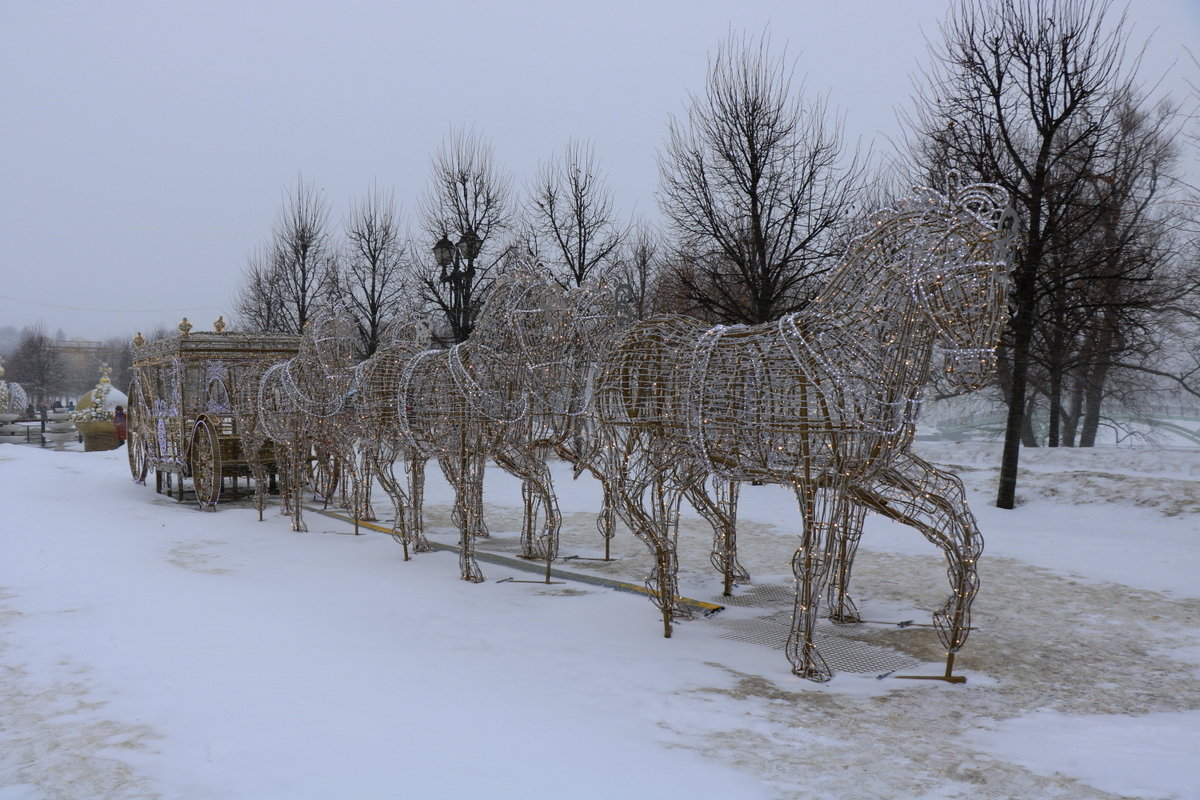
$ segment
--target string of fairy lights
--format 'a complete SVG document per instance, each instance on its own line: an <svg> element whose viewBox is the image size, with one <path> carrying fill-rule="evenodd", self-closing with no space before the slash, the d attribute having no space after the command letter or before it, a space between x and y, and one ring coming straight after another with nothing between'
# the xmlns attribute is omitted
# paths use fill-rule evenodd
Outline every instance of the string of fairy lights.
<svg viewBox="0 0 1200 800"><path fill-rule="evenodd" d="M356 359L354 327L343 309L319 309L298 337L182 328L179 339L138 346L131 398L130 444L145 450L152 467L182 477L189 467L189 444L203 423L238 441L237 456L253 476L261 511L264 485L277 473L294 529L304 530L301 490L316 483L327 502L337 488L358 519L372 518L369 489L377 479L395 508L392 533L408 555L429 549L422 521L424 471L435 458L456 492L452 517L460 532L460 577L483 581L473 545L488 534L483 512L483 467L489 459L521 480L525 512L520 543L522 557L554 563L562 520L547 461L557 456L598 477L605 491L597 526L608 545L618 515L655 556L646 587L662 615L665 636L687 611L678 592L678 511L685 496L714 527L711 561L725 578L725 591L750 578L737 560L736 515L741 482L778 483L794 488L804 525L793 563L797 592L787 654L796 675L823 681L831 675L812 638L821 600L836 621L859 619L848 586L865 512L881 513L915 528L946 554L951 594L932 620L951 660L967 639L983 541L957 478L918 459L909 448L934 356L941 353L948 379L966 390L978 385L991 371L1007 299L1005 196L993 185L958 186L953 177L946 192L925 188L873 215L820 294L803 310L763 325L710 326L691 318L667 314L635 322L628 287L597 282L565 290L534 268L517 268L496 279L469 341L436 349L428 322L418 317L392 323L369 359Z"/></svg>

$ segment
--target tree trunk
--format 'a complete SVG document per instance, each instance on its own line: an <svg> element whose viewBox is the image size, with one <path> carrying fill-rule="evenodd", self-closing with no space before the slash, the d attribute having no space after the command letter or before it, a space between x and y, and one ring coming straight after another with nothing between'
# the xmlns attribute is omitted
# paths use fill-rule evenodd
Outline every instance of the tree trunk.
<svg viewBox="0 0 1200 800"><path fill-rule="evenodd" d="M1023 417L1022 434L1022 445L1026 447L1035 448L1039 447L1039 443L1034 430L1033 423L1033 415L1036 399L1035 397L1030 397L1027 402Z"/></svg>
<svg viewBox="0 0 1200 800"><path fill-rule="evenodd" d="M1015 276L1013 293L1016 310L1010 324L1012 339L1009 400L996 506L1003 509L1015 508L1015 495L1021 439L1024 427L1029 357L1032 339L1036 293L1036 265L1041 262L1041 242L1034 238ZM1037 231L1041 219L1030 219L1030 230Z"/></svg>
<svg viewBox="0 0 1200 800"><path fill-rule="evenodd" d="M1071 393L1071 404L1066 416L1066 422L1063 440L1066 447L1075 447L1077 430L1082 411L1085 382L1085 377L1078 377L1075 381Z"/></svg>
<svg viewBox="0 0 1200 800"><path fill-rule="evenodd" d="M1064 337L1061 316L1057 320L1051 342L1052 350L1049 368L1048 417L1047 446L1053 448L1060 447L1060 436L1062 409Z"/></svg>
<svg viewBox="0 0 1200 800"><path fill-rule="evenodd" d="M1047 447L1056 448L1060 446L1061 405L1062 383L1061 369L1053 369L1050 376L1048 404L1048 418Z"/></svg>
<svg viewBox="0 0 1200 800"><path fill-rule="evenodd" d="M1116 328L1115 311L1110 308L1105 310L1102 326L1096 343L1092 349L1096 361L1087 372L1087 376L1083 400L1083 419L1079 443L1080 447L1094 447L1098 431L1105 385L1108 369L1106 361L1111 351Z"/></svg>

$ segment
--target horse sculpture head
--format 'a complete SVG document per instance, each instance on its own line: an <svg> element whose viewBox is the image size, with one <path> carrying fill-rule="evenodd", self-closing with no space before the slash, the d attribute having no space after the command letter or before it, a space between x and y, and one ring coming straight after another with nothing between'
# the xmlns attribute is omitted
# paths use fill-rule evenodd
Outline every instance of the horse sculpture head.
<svg viewBox="0 0 1200 800"><path fill-rule="evenodd" d="M449 351L450 374L472 410L496 422L512 422L529 415L534 398L541 398L553 381L547 376L563 358L568 330L568 322L562 289L547 277L524 265L497 278L492 285L469 340Z"/></svg>
<svg viewBox="0 0 1200 800"><path fill-rule="evenodd" d="M310 317L303 329L296 356L283 364L287 387L293 404L300 413L316 417L329 417L345 410L356 385L354 369L357 361L357 339L354 325L344 310L331 306L319 307Z"/></svg>
<svg viewBox="0 0 1200 800"><path fill-rule="evenodd" d="M901 255L899 266L917 312L936 334L936 343L944 357L944 372L954 390L968 391L981 387L993 376L997 349L1007 310L1008 254L1015 214L1007 204L1007 194L995 185L983 184L958 187L952 174L948 194L925 188L892 211L890 239Z"/></svg>
<svg viewBox="0 0 1200 800"><path fill-rule="evenodd" d="M346 313L336 307L324 306L317 309L305 324L295 363L305 369L309 369L323 377L340 377L346 375L353 367L357 360L356 351L356 338L354 326Z"/></svg>
<svg viewBox="0 0 1200 800"><path fill-rule="evenodd" d="M604 278L571 288L566 295L575 350L579 353L581 361L591 364L599 362L614 342L618 334L628 328L636 319L629 297L631 290L627 284L613 284Z"/></svg>

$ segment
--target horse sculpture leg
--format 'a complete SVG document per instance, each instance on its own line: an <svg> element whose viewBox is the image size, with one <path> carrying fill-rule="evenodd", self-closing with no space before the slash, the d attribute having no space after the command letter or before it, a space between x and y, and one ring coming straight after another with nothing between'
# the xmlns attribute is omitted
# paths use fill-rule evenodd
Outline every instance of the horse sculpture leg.
<svg viewBox="0 0 1200 800"><path fill-rule="evenodd" d="M561 521L561 515L553 487L552 473L543 459L527 452L511 451L495 456L497 465L522 480L522 494L525 510L522 528L520 557L529 559L553 561L557 556ZM541 523L539 532L539 518Z"/></svg>
<svg viewBox="0 0 1200 800"><path fill-rule="evenodd" d="M476 464L483 459L464 449L459 455L438 460L447 479L455 489L455 500L452 518L460 532L460 546L459 551L460 577L464 580L477 583L485 579L474 555L474 542L482 511L481 507L476 508L476 498L481 499L481 493L476 492L473 478L479 470Z"/></svg>
<svg viewBox="0 0 1200 800"><path fill-rule="evenodd" d="M723 594L730 597L734 584L750 581L750 576L737 559L736 518L740 481L728 480L714 476L713 481L714 500L706 490L703 478L686 489L686 496L693 506L713 527L713 542L710 558L712 565L723 574Z"/></svg>
<svg viewBox="0 0 1200 800"><path fill-rule="evenodd" d="M646 532L652 542L655 558L655 566L646 581L647 588L652 592L664 614L664 637L670 638L673 618L677 616L691 616L679 603L677 547L680 503L683 493L668 486L664 476L660 473L651 484L651 527Z"/></svg>
<svg viewBox="0 0 1200 800"><path fill-rule="evenodd" d="M615 488L609 481L602 479L602 500L601 510L597 518L597 529L604 542L604 561L611 561L611 543L615 536L617 511L615 497L616 497Z"/></svg>
<svg viewBox="0 0 1200 800"><path fill-rule="evenodd" d="M410 510L407 521L410 537L414 544L414 552L428 552L432 549L424 534L423 519L423 505L425 478L425 467L428 459L413 454L407 461L405 469L408 478Z"/></svg>
<svg viewBox="0 0 1200 800"><path fill-rule="evenodd" d="M378 477L380 484L394 504L394 518L392 530L392 537L403 546L404 561L410 560L410 548L416 552L428 551L429 546L422 533L414 528L411 498L405 496L405 492L395 474L395 461L382 457L380 453L376 452L371 454L370 472Z"/></svg>
<svg viewBox="0 0 1200 800"><path fill-rule="evenodd" d="M830 488L820 488L808 483L797 483L795 487L803 518L802 543L793 556L793 572L796 580L797 590L791 630L786 647L786 653L793 666L793 674L806 679L821 682L831 679L831 671L817 650L813 640L820 599L828 575L835 529L844 512L846 501L844 492Z"/></svg>
<svg viewBox="0 0 1200 800"><path fill-rule="evenodd" d="M352 474L352 489L354 514L355 520L374 521L378 519L373 507L371 499L376 472L373 466L374 462L367 456L365 452L356 454L352 451L348 460L355 465Z"/></svg>
<svg viewBox="0 0 1200 800"><path fill-rule="evenodd" d="M292 454L290 445L278 439L275 443L277 463L276 470L278 489L280 500L279 513L283 516L288 516L292 513L291 504L291 472Z"/></svg>
<svg viewBox="0 0 1200 800"><path fill-rule="evenodd" d="M670 638L675 617L690 617L690 610L679 603L677 543L679 517L678 511L683 491L669 484L670 467L661 466L644 447L638 435L627 435L628 439L611 449L611 468L606 473L615 476L613 484L617 489L617 507L627 526L649 547L654 558L654 566L645 581L648 593L662 613L664 637ZM636 468L636 474L631 474L631 467Z"/></svg>
<svg viewBox="0 0 1200 800"><path fill-rule="evenodd" d="M482 456L476 456L473 451L467 451L462 455L439 458L439 463L446 478L455 487L455 501L452 512L452 522L461 529L467 531L472 538L491 538L483 517L483 507L482 484L485 462Z"/></svg>
<svg viewBox="0 0 1200 800"><path fill-rule="evenodd" d="M243 430L241 438L241 447L254 483L254 503L259 515L259 522L263 521L266 503L266 486L268 470L262 459L263 440L257 434L250 434L246 432L251 428L251 423L240 426Z"/></svg>
<svg viewBox="0 0 1200 800"><path fill-rule="evenodd" d="M256 462L251 464L255 486L254 502L258 513L260 522L264 520L267 499L269 480L268 471L267 467L260 462Z"/></svg>
<svg viewBox="0 0 1200 800"><path fill-rule="evenodd" d="M277 442L276 446L283 453L281 475L283 479L282 496L284 501L281 507L281 514L291 517L291 529L300 532L307 531L302 515L303 494L305 485L305 466L303 457L298 451L294 441L283 444Z"/></svg>
<svg viewBox="0 0 1200 800"><path fill-rule="evenodd" d="M482 447L477 446L468 460L467 471L469 478L467 486L469 501L469 528L473 538L491 538L485 519L483 510L484 506L483 494L485 470L487 458Z"/></svg>
<svg viewBox="0 0 1200 800"><path fill-rule="evenodd" d="M522 527L520 541L522 550L518 557L529 558L535 558L536 523L541 511L541 500L531 480L526 478L521 480L521 492L523 504L523 510Z"/></svg>
<svg viewBox="0 0 1200 800"><path fill-rule="evenodd" d="M395 476L393 463L377 464L372 471L377 475L383 489L389 496L393 503L394 513L392 531L393 538L403 546L403 560L410 561L410 540L408 534L409 527L406 518L406 503L403 492Z"/></svg>
<svg viewBox="0 0 1200 800"><path fill-rule="evenodd" d="M292 448L289 469L289 497L292 516L292 531L307 532L307 526L303 519L303 512L304 494L307 483L307 474L309 470L309 460L307 446L302 450L294 445Z"/></svg>
<svg viewBox="0 0 1200 800"><path fill-rule="evenodd" d="M946 558L951 594L941 609L934 613L933 621L943 646L951 656L963 646L970 631L970 607L978 589L977 561L982 552L983 542L974 518L967 505L963 485L956 476L940 470L912 454L905 453L887 470L876 476L866 487L855 487L855 496L871 508L897 521L916 528L930 541L942 549Z"/></svg>
<svg viewBox="0 0 1200 800"><path fill-rule="evenodd" d="M369 466L365 460L361 461L352 447L339 447L333 451L333 462L340 464L338 487L338 506L348 510L353 521L355 536L360 534L360 521L366 519L375 520L374 513L364 508L363 499L366 492L366 481L371 480Z"/></svg>
<svg viewBox="0 0 1200 800"><path fill-rule="evenodd" d="M466 485L463 491L463 509L464 525L462 529L460 553L460 569L462 578L471 582L482 582L485 578L474 556L474 539L488 536L483 520L483 498L482 489L485 460L481 454L475 453L465 458L463 474Z"/></svg>
<svg viewBox="0 0 1200 800"><path fill-rule="evenodd" d="M842 518L834 531L833 554L833 572L828 587L829 619L837 624L856 623L861 622L861 616L849 593L849 583L854 557L860 541L867 508L863 504L847 503L843 507Z"/></svg>

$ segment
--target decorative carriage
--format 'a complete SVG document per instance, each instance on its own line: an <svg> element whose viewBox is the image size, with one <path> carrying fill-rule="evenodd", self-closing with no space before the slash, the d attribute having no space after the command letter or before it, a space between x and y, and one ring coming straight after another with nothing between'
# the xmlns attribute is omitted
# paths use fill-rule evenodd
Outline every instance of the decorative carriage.
<svg viewBox="0 0 1200 800"><path fill-rule="evenodd" d="M133 479L143 484L151 468L155 471L155 489L184 500L185 479L189 479L200 509L215 509L226 479L253 478L260 503L264 493L263 481L276 475L274 444L263 435L257 415L259 382L265 370L296 355L300 337L288 335L224 331L224 322L218 319L213 332L193 332L185 317L179 336L148 343L139 334L135 339L133 374L128 394L128 456Z"/></svg>

